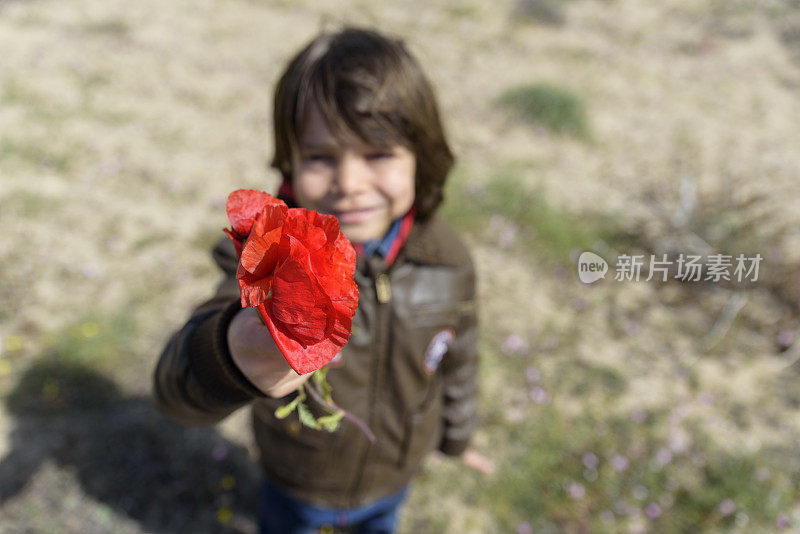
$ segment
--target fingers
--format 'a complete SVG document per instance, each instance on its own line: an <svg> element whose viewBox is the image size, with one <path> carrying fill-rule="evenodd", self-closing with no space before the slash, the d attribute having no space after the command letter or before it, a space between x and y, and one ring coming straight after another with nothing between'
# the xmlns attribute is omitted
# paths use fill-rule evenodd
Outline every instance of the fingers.
<svg viewBox="0 0 800 534"><path fill-rule="evenodd" d="M252 308L244 308L234 316L228 328L228 344L243 348L262 349L277 351L277 347L268 329L262 322L256 311Z"/></svg>
<svg viewBox="0 0 800 534"><path fill-rule="evenodd" d="M261 322L255 310L251 308L245 308L236 314L230 323L227 334L227 340L231 356L235 364L247 378L253 384L266 394L273 397L282 397L294 390L308 378L302 377L292 370L281 353L268 330Z"/></svg>
<svg viewBox="0 0 800 534"><path fill-rule="evenodd" d="M262 389L269 397L279 398L287 395L296 389L307 380L310 375L311 374L299 375L290 368L288 372L281 379L274 383L269 387Z"/></svg>
<svg viewBox="0 0 800 534"><path fill-rule="evenodd" d="M462 462L469 467L485 475L493 475L496 469L493 461L492 461L476 451L472 449L467 449L462 453L461 458Z"/></svg>

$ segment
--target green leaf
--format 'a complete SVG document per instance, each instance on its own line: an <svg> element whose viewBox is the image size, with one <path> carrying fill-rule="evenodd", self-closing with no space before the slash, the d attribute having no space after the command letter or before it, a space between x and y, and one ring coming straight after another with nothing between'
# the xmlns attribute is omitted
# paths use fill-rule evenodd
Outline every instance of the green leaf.
<svg viewBox="0 0 800 534"><path fill-rule="evenodd" d="M309 427L316 429L320 428L319 424L305 404L301 403L297 407L298 416L301 423Z"/></svg>
<svg viewBox="0 0 800 534"><path fill-rule="evenodd" d="M277 408L274 413L275 417L279 419L283 419L289 415L297 406L292 403L287 404Z"/></svg>
<svg viewBox="0 0 800 534"><path fill-rule="evenodd" d="M328 383L326 375L327 375L328 367L317 370L312 376L313 381L319 388L321 396L329 403L333 403L331 394L332 389L329 383Z"/></svg>
<svg viewBox="0 0 800 534"><path fill-rule="evenodd" d="M283 419L289 415L306 397L305 392L301 389L296 397L291 401L287 404L279 407L275 410L274 415L279 419Z"/></svg>
<svg viewBox="0 0 800 534"><path fill-rule="evenodd" d="M312 379L316 384L321 385L326 382L326 375L328 369L324 367L315 371L312 375Z"/></svg>
<svg viewBox="0 0 800 534"><path fill-rule="evenodd" d="M332 414L318 418L317 422L322 428L329 432L332 432L338 429L340 422L344 415L344 412L339 411Z"/></svg>

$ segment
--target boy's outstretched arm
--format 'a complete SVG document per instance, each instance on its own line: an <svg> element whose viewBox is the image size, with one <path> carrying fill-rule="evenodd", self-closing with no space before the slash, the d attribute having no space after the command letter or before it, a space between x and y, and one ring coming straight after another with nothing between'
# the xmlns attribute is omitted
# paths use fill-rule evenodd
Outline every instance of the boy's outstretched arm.
<svg viewBox="0 0 800 534"><path fill-rule="evenodd" d="M156 406L162 413L184 424L199 425L215 424L237 409L263 394L248 382L234 364L227 345L227 330L230 323L241 308L236 297L232 298L223 295L226 283L222 283L217 295L196 309L187 323L173 335L160 357L154 374L153 393Z"/></svg>
<svg viewBox="0 0 800 534"><path fill-rule="evenodd" d="M153 379L153 394L156 406L163 413L185 424L214 424L254 399L266 395L248 380L235 363L228 345L228 331L232 321L241 311L239 289L234 275L238 261L233 248L228 242L220 241L214 249L213 256L227 276L219 286L215 296L194 310L190 319L169 341L158 362Z"/></svg>

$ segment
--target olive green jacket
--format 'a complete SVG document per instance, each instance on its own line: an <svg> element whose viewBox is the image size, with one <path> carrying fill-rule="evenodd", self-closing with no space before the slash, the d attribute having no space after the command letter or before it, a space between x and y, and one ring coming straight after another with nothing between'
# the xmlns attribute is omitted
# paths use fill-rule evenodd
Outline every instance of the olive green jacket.
<svg viewBox="0 0 800 534"><path fill-rule="evenodd" d="M252 421L262 467L268 478L298 498L319 505L337 507L359 506L400 490L418 470L425 455L435 449L454 456L464 451L476 425L478 352L474 270L467 251L451 229L435 217L426 223L416 223L398 257L387 271L380 258L359 259L355 276L360 295L350 340L335 361L329 364L328 378L335 402L365 422L377 437L373 444L355 424L345 419L335 433L301 426L295 413L280 421L273 414L276 408L288 402L296 393L280 399L266 397L243 376L231 359L226 340L227 329L233 315L241 308L236 274L237 260L231 241L223 240L214 247L213 256L226 275L213 298L196 308L187 324L171 338L154 372L154 399L161 412L185 424L214 424L241 407L252 404ZM306 400L313 413L324 413L313 399Z"/></svg>

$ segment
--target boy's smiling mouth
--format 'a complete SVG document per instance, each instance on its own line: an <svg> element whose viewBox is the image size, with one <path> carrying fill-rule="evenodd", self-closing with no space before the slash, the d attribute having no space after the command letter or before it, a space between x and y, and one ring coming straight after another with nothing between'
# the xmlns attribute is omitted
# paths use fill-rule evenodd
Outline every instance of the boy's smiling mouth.
<svg viewBox="0 0 800 534"><path fill-rule="evenodd" d="M339 220L340 224L355 224L369 219L379 211L380 207L373 207L369 208L365 208L348 210L334 210L330 213L333 215Z"/></svg>

